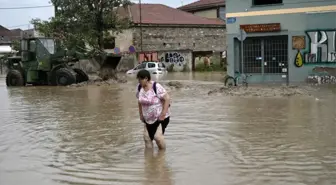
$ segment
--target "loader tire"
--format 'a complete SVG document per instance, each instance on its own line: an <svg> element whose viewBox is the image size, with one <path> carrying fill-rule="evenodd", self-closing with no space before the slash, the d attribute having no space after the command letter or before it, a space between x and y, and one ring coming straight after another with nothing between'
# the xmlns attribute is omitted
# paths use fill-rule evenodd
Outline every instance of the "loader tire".
<svg viewBox="0 0 336 185"><path fill-rule="evenodd" d="M72 70L71 69L65 68L61 68L57 70L55 74L56 80L56 84L59 86L65 86L70 85L74 83L76 83L76 77Z"/></svg>
<svg viewBox="0 0 336 185"><path fill-rule="evenodd" d="M81 69L77 68L72 69L76 72L76 83L79 83L84 82L89 80L89 78L87 74Z"/></svg>
<svg viewBox="0 0 336 185"><path fill-rule="evenodd" d="M14 69L10 70L7 74L6 79L6 84L8 87L13 86L23 86L25 85L25 81L23 76L21 72L18 70L12 70Z"/></svg>

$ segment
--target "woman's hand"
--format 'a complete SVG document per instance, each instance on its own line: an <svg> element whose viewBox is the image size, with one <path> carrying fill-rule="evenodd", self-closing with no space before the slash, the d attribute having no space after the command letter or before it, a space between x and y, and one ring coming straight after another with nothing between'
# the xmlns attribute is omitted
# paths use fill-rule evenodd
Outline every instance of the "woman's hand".
<svg viewBox="0 0 336 185"><path fill-rule="evenodd" d="M159 118L158 119L159 121L163 121L165 118L165 114L160 114Z"/></svg>
<svg viewBox="0 0 336 185"><path fill-rule="evenodd" d="M170 98L168 94L166 93L163 97L162 99L163 103L162 111L159 117L159 121L163 121L165 118L166 114L168 111L169 106L170 102Z"/></svg>

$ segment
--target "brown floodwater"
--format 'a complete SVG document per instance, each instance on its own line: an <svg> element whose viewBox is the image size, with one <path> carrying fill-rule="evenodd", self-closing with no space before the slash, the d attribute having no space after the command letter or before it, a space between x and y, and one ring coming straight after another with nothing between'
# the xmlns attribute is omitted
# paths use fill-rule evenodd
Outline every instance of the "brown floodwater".
<svg viewBox="0 0 336 185"><path fill-rule="evenodd" d="M197 73L199 74L185 74L170 74L158 80L179 80L192 81L193 88L172 90L172 117L166 133L167 150L163 152L153 151L145 151L142 135L143 127L139 120L135 96L136 80L132 80L127 83L109 86L87 86L75 88L63 87L38 87L6 88L3 77L0 81L0 185L7 185L119 185L289 185L336 185L336 94L321 91L318 97L288 97L278 98L207 96L207 85L221 85L222 74Z"/></svg>

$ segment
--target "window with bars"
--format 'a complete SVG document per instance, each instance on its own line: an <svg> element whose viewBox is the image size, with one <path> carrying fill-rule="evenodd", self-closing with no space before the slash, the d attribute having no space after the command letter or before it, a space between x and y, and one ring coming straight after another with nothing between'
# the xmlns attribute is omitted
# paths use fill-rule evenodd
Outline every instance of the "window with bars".
<svg viewBox="0 0 336 185"><path fill-rule="evenodd" d="M244 42L243 49L244 69L244 73L258 73L277 74L282 74L282 69L288 65L288 36L273 36L271 37L259 37L247 38ZM241 66L239 70L242 70Z"/></svg>
<svg viewBox="0 0 336 185"><path fill-rule="evenodd" d="M253 5L255 6L266 5L273 5L282 4L283 2L283 0L251 0L253 1Z"/></svg>

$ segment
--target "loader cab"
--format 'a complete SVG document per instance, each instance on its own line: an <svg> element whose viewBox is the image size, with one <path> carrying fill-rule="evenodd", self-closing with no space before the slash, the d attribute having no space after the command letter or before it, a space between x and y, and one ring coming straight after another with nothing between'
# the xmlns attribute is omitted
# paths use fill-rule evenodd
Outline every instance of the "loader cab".
<svg viewBox="0 0 336 185"><path fill-rule="evenodd" d="M24 39L22 40L21 41L21 48L22 62L33 61L31 60L36 60L36 43L35 39Z"/></svg>
<svg viewBox="0 0 336 185"><path fill-rule="evenodd" d="M51 55L55 53L55 43L53 39L49 38L28 38L30 39L25 39L21 40L21 46L22 54L23 61L29 61L36 60L37 55L38 56L47 55Z"/></svg>

